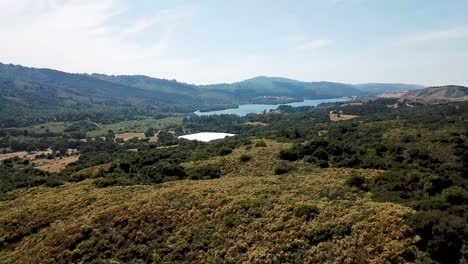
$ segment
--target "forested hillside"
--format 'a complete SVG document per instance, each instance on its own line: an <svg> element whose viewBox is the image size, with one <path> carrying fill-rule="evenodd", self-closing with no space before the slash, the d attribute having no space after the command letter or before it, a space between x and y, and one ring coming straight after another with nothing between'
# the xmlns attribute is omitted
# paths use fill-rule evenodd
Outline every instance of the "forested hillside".
<svg viewBox="0 0 468 264"><path fill-rule="evenodd" d="M160 116L165 113L193 111L198 103L196 99L189 96L178 95L170 93L159 93L137 88L108 82L85 75L77 74L71 74L53 70L28 68L19 66L0 64L0 113L1 127L8 127L42 123L50 121L76 121L86 119L100 122L108 120L117 121L137 118L141 116Z"/></svg>
<svg viewBox="0 0 468 264"><path fill-rule="evenodd" d="M206 86L209 88L218 91L227 90L242 98L272 96L282 96L294 98L307 99L333 98L353 96L372 95L380 94L385 92L394 91L404 91L424 88L423 86L402 84L384 84L380 83L356 85L330 82L304 82L285 78L260 76L243 81L230 84L221 84Z"/></svg>
<svg viewBox="0 0 468 264"><path fill-rule="evenodd" d="M97 122L104 122L137 119L144 117L161 117L176 113L188 113L200 109L221 109L235 106L244 103L280 103L313 99L333 98L374 94L371 90L377 90L388 85L376 83L375 88L362 90L357 86L339 83L323 82L304 82L282 78L259 77L231 84L199 85L191 85L171 80L152 78L145 76L111 76L99 74L72 74L50 69L40 69L0 63L0 127L15 127L54 121L75 121L87 119ZM399 85L400 89L414 88L411 86Z"/></svg>

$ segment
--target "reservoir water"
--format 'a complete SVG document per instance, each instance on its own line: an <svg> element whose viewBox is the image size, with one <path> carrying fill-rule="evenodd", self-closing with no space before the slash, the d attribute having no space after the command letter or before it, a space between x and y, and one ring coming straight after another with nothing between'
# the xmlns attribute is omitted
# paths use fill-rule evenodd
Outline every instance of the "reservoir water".
<svg viewBox="0 0 468 264"><path fill-rule="evenodd" d="M332 99L327 99L305 100L302 102L297 102L285 104L275 104L271 105L263 104L249 104L241 105L237 108L228 109L215 111L202 112L198 111L194 112L196 115L203 116L215 115L228 114L234 114L240 116L244 116L250 113L260 113L264 111L268 111L277 109L281 105L288 105L293 107L310 106L316 106L322 103L339 102L343 102L349 100L349 98L334 98Z"/></svg>
<svg viewBox="0 0 468 264"><path fill-rule="evenodd" d="M204 142L208 142L213 140L222 139L226 137L231 137L236 135L234 134L227 133L213 132L200 132L202 133L198 133L180 136L177 138L181 138L189 140L196 140Z"/></svg>

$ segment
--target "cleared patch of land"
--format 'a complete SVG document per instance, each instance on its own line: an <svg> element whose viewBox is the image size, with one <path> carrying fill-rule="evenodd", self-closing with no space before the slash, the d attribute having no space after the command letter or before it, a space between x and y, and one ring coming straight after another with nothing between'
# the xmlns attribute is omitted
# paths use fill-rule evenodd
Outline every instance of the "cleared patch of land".
<svg viewBox="0 0 468 264"><path fill-rule="evenodd" d="M47 155L52 153L52 150L48 149L50 150L40 151L28 152L24 151L14 152L2 154L0 154L0 161L14 157L17 157L31 160L35 159L36 155L40 155L43 154Z"/></svg>
<svg viewBox="0 0 468 264"><path fill-rule="evenodd" d="M69 157L65 157L58 159L38 159L34 161L35 167L35 168L52 173L57 173L62 171L69 164L78 160L80 156L71 156Z"/></svg>
<svg viewBox="0 0 468 264"><path fill-rule="evenodd" d="M384 98L398 98L398 99L403 97L403 96L408 93L406 92L397 92L393 93L386 93L379 96L379 97Z"/></svg>
<svg viewBox="0 0 468 264"><path fill-rule="evenodd" d="M149 142L156 142L160 139L159 138L160 131L156 131L158 132L155 132L153 136L149 138Z"/></svg>
<svg viewBox="0 0 468 264"><path fill-rule="evenodd" d="M357 115L349 115L340 113L336 113L333 111L331 111L329 115L330 120L334 122L339 121L347 120L358 117Z"/></svg>
<svg viewBox="0 0 468 264"><path fill-rule="evenodd" d="M244 125L255 126L267 126L267 124L262 122L245 122Z"/></svg>
<svg viewBox="0 0 468 264"><path fill-rule="evenodd" d="M115 134L115 139L124 139L122 140L127 141L133 138L136 138L141 139L145 138L145 134L143 133L123 133L119 134Z"/></svg>

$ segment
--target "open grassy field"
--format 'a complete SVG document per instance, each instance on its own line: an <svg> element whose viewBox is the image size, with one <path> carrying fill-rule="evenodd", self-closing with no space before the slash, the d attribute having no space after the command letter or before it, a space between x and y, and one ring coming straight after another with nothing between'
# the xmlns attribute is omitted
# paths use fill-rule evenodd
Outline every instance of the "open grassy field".
<svg viewBox="0 0 468 264"><path fill-rule="evenodd" d="M153 128L157 130L162 130L170 128L182 124L182 117L167 117L169 118L157 119L148 119L125 121L121 122L107 125L103 125L97 130L88 132L87 135L89 137L97 137L106 135L109 130L112 130L116 133L142 133L146 132L148 128Z"/></svg>
<svg viewBox="0 0 468 264"><path fill-rule="evenodd" d="M115 139L123 139L124 141L128 141L129 139L136 138L141 139L145 138L145 134L143 133L120 133L122 134L117 134L115 135Z"/></svg>
<svg viewBox="0 0 468 264"><path fill-rule="evenodd" d="M104 136L107 134L108 130L112 130L116 133L141 133L146 132L147 128L162 129L167 129L174 126L180 125L182 122L182 117L170 117L166 118L158 119L151 118L136 120L124 121L116 123L104 125L100 125L98 130L88 132L86 136L93 137ZM72 123L58 122L49 122L41 124L27 127L16 128L19 129L25 129L37 133L44 133L47 131L55 133L63 132L65 127Z"/></svg>
<svg viewBox="0 0 468 264"><path fill-rule="evenodd" d="M19 128L17 129L24 129L37 133L44 133L47 131L55 133L58 133L63 132L64 128L65 128L66 124L65 122L47 122L49 123L38 124L40 125L35 125L27 127Z"/></svg>

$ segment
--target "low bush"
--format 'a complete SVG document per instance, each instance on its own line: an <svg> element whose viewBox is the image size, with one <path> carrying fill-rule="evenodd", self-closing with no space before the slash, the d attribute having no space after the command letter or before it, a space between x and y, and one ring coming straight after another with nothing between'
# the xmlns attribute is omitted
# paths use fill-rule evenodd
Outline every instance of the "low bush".
<svg viewBox="0 0 468 264"><path fill-rule="evenodd" d="M251 156L246 154L242 154L240 157L240 161L243 162L247 162L251 160L252 158Z"/></svg>
<svg viewBox="0 0 468 264"><path fill-rule="evenodd" d="M309 220L313 219L319 214L319 210L317 206L313 205L300 205L294 209L294 215L297 217L301 217L305 219L305 220Z"/></svg>
<svg viewBox="0 0 468 264"><path fill-rule="evenodd" d="M350 187L355 187L359 189L364 191L368 191L367 182L367 181L363 176L359 175L353 174L346 180L346 185L348 185Z"/></svg>
<svg viewBox="0 0 468 264"><path fill-rule="evenodd" d="M224 156L232 153L232 149L224 146L220 148L218 153L219 153L220 156Z"/></svg>
<svg viewBox="0 0 468 264"><path fill-rule="evenodd" d="M277 175L280 175L285 174L293 170L293 166L287 163L281 163L277 165L276 165L274 169L274 173Z"/></svg>
<svg viewBox="0 0 468 264"><path fill-rule="evenodd" d="M255 147L267 147L267 144L263 141L259 141L255 143Z"/></svg>
<svg viewBox="0 0 468 264"><path fill-rule="evenodd" d="M313 229L306 231L305 236L313 246L321 242L324 242L330 240L334 238L342 237L351 234L351 225L344 223L340 223L338 224L329 224L319 228Z"/></svg>
<svg viewBox="0 0 468 264"><path fill-rule="evenodd" d="M205 166L203 167L197 167L189 169L186 172L188 177L193 180L206 179L213 179L220 178L221 174L221 171L219 167L209 166Z"/></svg>

